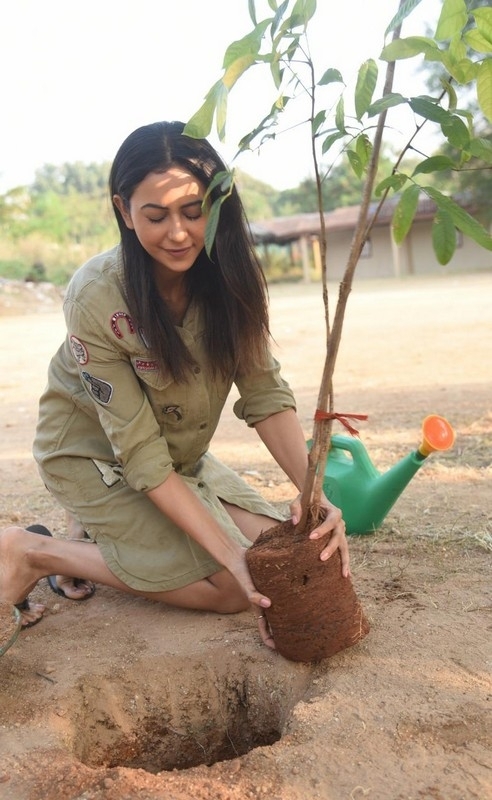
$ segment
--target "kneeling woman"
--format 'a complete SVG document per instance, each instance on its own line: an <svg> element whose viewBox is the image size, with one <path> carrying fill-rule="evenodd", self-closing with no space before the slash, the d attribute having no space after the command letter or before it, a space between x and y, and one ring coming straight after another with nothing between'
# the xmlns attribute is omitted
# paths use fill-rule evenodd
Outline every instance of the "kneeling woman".
<svg viewBox="0 0 492 800"><path fill-rule="evenodd" d="M266 283L252 246L240 199L236 189L223 201L215 241L209 258L204 246L208 204L218 197L220 187L206 193L216 175L227 168L208 142L183 135L183 123L159 122L136 129L121 145L110 171L110 193L121 236L118 246L91 259L74 274L63 302L68 336L50 363L47 389L41 398L34 452L42 479L52 494L81 524L92 542L52 539L17 529L7 529L1 542L17 565L14 578L7 568L0 575L0 596L18 603L43 575L56 574L92 581L183 608L230 612L271 605L269 599L255 589L246 566L245 550L260 532L282 519L276 510L208 450L233 383L239 392L234 414L255 429L284 473L301 491L308 463L305 439L296 414L294 397L270 351ZM326 501L326 516L316 533L328 537L323 559L341 549L343 575L349 574L347 541L339 510ZM274 646L262 618L259 630L266 644ZM294 518L300 514L299 497L290 506Z"/></svg>

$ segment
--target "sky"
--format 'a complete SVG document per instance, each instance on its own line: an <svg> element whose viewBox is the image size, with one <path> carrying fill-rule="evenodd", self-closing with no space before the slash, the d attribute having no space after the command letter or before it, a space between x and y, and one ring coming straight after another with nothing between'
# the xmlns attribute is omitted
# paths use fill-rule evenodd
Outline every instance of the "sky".
<svg viewBox="0 0 492 800"><path fill-rule="evenodd" d="M17 0L3 4L0 13L0 74L2 82L0 112L0 193L33 182L35 171L47 164L110 162L124 138L137 127L161 119L189 119L199 108L207 91L221 75L223 58L227 45L251 31L247 0L145 0L129 4L118 0L85 0L81 4L60 0ZM265 144L259 153L247 153L234 160L239 139L249 132L266 114L277 96L267 70L256 67L253 73L240 80L230 95L226 142L219 142L214 132L209 138L230 166L235 166L279 190L294 187L312 174L307 126L296 125L302 117L302 107L297 105L286 125L293 130L283 132L283 122L275 141ZM398 8L398 0L350 0L336 4L330 0L319 0L316 15L309 27L312 54L320 74L329 67L338 68L349 86L355 79L359 66L366 58L378 58L383 45L385 29ZM440 0L423 0L404 24L403 35L423 34L425 22L436 23L440 8ZM402 85L394 87L406 95L423 91L423 80L408 62L401 62ZM409 119L395 119L394 141L408 130ZM256 0L259 18L269 15L267 0Z"/></svg>

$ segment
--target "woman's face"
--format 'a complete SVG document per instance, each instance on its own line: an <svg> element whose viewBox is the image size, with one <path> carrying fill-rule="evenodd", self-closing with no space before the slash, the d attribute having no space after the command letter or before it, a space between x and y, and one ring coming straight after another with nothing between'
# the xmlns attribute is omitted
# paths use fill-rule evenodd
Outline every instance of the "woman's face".
<svg viewBox="0 0 492 800"><path fill-rule="evenodd" d="M202 203L205 193L205 187L190 173L179 167L173 167L163 173L151 173L138 185L130 199L129 209L125 206L119 194L112 199L122 215L127 227L133 230L141 244L151 257L162 277L169 272L169 277L189 270L204 246L205 231L207 218L202 212Z"/></svg>

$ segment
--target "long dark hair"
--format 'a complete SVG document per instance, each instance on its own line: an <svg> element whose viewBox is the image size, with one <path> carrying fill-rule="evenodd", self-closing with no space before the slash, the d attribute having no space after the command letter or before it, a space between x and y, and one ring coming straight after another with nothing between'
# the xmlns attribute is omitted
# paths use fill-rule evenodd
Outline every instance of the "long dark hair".
<svg viewBox="0 0 492 800"><path fill-rule="evenodd" d="M263 271L254 251L244 210L236 187L223 202L211 257L203 250L186 276L188 296L199 303L204 320L205 345L211 370L226 376L239 370L246 373L264 362L269 336L267 289ZM150 172L164 172L175 165L184 168L208 188L217 172L226 170L226 166L207 140L193 138L183 134L184 123L162 121L140 127L127 137L120 147L113 162L109 179L110 196L119 195L127 207L136 188ZM193 359L176 330L165 301L159 296L150 257L140 243L134 231L127 227L117 207L112 203L121 235L127 298L130 311L138 326L143 328L146 341L163 371L170 373L177 382L185 380ZM211 192L211 202L221 194L218 187Z"/></svg>

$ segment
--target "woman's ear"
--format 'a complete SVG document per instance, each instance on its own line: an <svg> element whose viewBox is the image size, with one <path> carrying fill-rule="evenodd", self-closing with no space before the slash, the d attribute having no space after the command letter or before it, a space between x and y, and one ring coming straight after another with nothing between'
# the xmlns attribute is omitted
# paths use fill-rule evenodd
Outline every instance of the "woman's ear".
<svg viewBox="0 0 492 800"><path fill-rule="evenodd" d="M134 227L129 209L120 195L115 194L112 199L114 204L120 213L125 223L128 228L133 230Z"/></svg>

